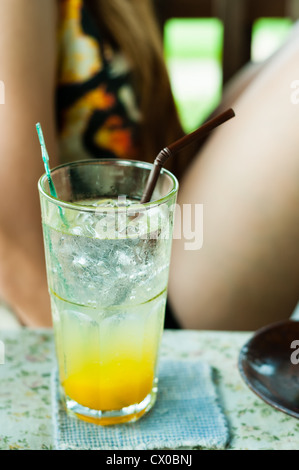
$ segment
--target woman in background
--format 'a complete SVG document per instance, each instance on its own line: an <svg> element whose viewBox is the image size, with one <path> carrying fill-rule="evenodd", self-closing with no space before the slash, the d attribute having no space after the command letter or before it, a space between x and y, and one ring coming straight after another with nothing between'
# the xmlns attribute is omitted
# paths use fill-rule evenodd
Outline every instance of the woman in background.
<svg viewBox="0 0 299 470"><path fill-rule="evenodd" d="M35 126L36 122L42 123L52 168L61 163L95 157L114 157L153 161L157 153L167 144L182 136L183 132L177 115L164 61L162 43L149 0L19 0L17 5L9 0L1 0L0 5L0 78L5 85L5 104L0 107L0 298L15 311L21 323L32 326L51 325L50 310L45 271L39 200L37 190L37 181L44 171ZM180 174L180 159L172 163L172 170Z"/></svg>
<svg viewBox="0 0 299 470"><path fill-rule="evenodd" d="M269 323L289 318L293 312L299 299L299 152L299 105L295 104L299 92L292 88L298 76L299 44L299 23L296 23L285 43L265 64L245 67L227 86L218 112L230 106L235 110L236 118L230 123L219 128L207 141L183 178L179 195L179 204L202 203L204 208L204 238L202 250L196 251L185 251L184 240L174 240L169 289L169 294L175 314L181 325L189 328L245 330L254 330Z"/></svg>
<svg viewBox="0 0 299 470"><path fill-rule="evenodd" d="M0 78L5 84L5 105L0 105L0 296L15 312L21 323L30 326L49 326L51 322L49 299L46 280L37 183L43 169L39 146L35 131L35 123L41 121L53 167L63 162L79 159L104 156L152 161L159 150L182 135L163 59L163 49L149 0L18 0L18 10L12 0L0 0ZM204 203L204 246L197 252L184 251L183 240L175 240L170 277L169 297L177 323L186 328L255 328L272 320L289 316L298 296L298 180L298 157L296 152L298 112L288 99L289 81L295 79L298 39L296 34L293 41L247 86L238 80L223 107L234 105L238 119L214 133L190 166L192 152L170 162L171 168L181 180L180 203Z"/></svg>

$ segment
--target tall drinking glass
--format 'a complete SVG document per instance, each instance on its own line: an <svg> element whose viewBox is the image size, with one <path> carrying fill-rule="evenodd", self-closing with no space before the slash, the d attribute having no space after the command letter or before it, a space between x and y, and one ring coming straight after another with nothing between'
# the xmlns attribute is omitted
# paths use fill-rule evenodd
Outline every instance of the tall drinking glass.
<svg viewBox="0 0 299 470"><path fill-rule="evenodd" d="M163 330L172 237L173 217L178 187L177 179L168 171L162 170L152 198L152 202L141 205L140 200L152 165L143 162L98 159L72 163L58 167L51 172L58 198L51 197L46 175L42 176L38 185L40 194L48 284L50 295L61 391L66 409L82 419L104 425L137 420L154 405L157 392L157 366L160 342Z"/></svg>

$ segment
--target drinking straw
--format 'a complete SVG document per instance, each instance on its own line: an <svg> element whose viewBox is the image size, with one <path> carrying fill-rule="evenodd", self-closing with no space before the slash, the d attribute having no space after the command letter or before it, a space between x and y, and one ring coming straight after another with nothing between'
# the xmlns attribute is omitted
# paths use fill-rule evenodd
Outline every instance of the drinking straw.
<svg viewBox="0 0 299 470"><path fill-rule="evenodd" d="M228 109L228 110L207 122L203 125L193 132L185 136L161 150L155 160L144 191L141 199L141 203L146 203L150 201L161 170L163 166L170 156L173 156L188 145L201 138L222 124L235 116L233 109Z"/></svg>
<svg viewBox="0 0 299 470"><path fill-rule="evenodd" d="M37 123L36 126L37 131L41 147L42 154L42 158L43 160L47 178L48 180L50 192L51 196L57 198L57 193L51 175L49 164L49 157L45 143L43 132L40 123ZM61 207L59 205L59 210L62 221L65 226L67 226L68 225L65 218Z"/></svg>
<svg viewBox="0 0 299 470"><path fill-rule="evenodd" d="M49 185L50 192L53 197L57 198L57 195L55 187L52 179L50 170L49 165L49 156L46 147L42 129L40 123L37 123L36 126L37 131L41 147L42 154L42 158L43 160L46 173Z"/></svg>

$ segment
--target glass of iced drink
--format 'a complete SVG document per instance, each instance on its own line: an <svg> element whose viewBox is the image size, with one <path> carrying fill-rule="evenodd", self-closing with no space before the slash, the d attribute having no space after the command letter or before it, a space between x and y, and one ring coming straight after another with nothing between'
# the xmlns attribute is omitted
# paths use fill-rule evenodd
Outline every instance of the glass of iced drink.
<svg viewBox="0 0 299 470"><path fill-rule="evenodd" d="M172 238L173 217L178 187L177 179L168 170L162 170L150 203L143 204L139 202L152 166L143 162L98 159L59 166L51 172L58 198L51 197L46 175L42 176L39 183L47 272L62 398L68 411L87 421L104 425L133 421L139 418L153 406L157 392L157 368L159 349L163 329Z"/></svg>

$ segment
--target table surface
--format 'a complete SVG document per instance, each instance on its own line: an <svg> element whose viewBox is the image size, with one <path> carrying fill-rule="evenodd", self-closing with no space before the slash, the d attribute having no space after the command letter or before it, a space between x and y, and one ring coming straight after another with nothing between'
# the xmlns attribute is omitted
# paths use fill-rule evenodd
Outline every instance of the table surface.
<svg viewBox="0 0 299 470"><path fill-rule="evenodd" d="M228 449L248 450L262 450L266 449L279 450L299 450L299 420L277 410L265 403L246 386L238 371L238 357L241 348L253 334L241 332L222 332L206 331L166 330L163 336L161 353L162 357L180 358L192 358L207 362L216 370L218 394L231 431L231 439ZM0 332L0 339L5 347L5 363L0 366L0 450L19 449L53 449L50 379L55 362L53 334L51 330L39 330L22 329L14 331Z"/></svg>

